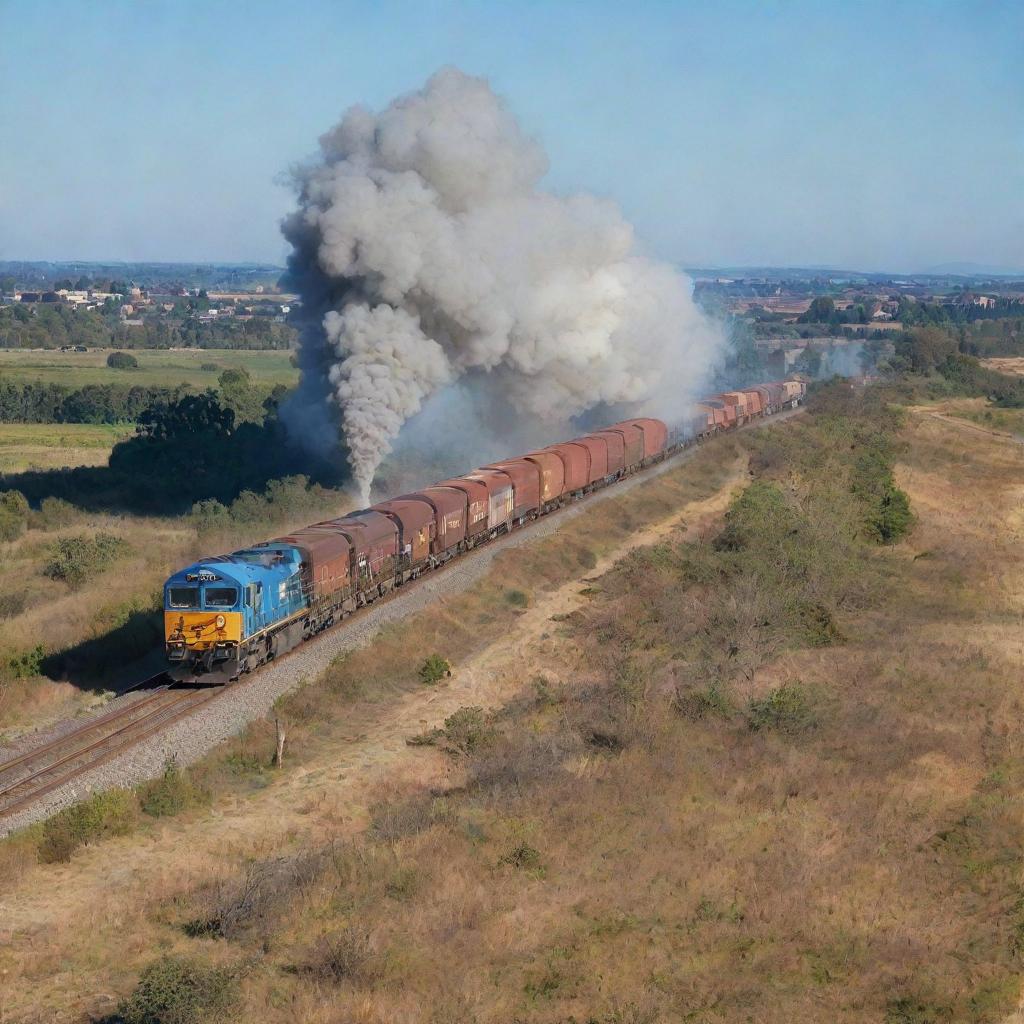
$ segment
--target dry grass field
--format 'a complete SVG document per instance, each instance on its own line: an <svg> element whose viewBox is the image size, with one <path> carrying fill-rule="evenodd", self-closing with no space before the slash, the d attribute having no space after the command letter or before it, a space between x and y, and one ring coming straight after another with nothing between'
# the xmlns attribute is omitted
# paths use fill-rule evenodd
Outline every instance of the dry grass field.
<svg viewBox="0 0 1024 1024"><path fill-rule="evenodd" d="M806 511L821 499L805 491L792 453L828 471L806 422L718 442L649 485L589 510L551 537L499 558L487 581L395 628L281 704L290 735L284 769L269 769L273 727L259 724L191 774L190 785L211 795L177 817L144 816L128 835L87 846L65 864L36 864L32 834L0 844L0 1021L87 1021L121 1008L127 1021L405 1022L431 1024L871 1021L899 1024L1007 1020L1018 1006L1024 933L1022 751L1024 571L1021 445L921 411L908 415L896 474L918 517L909 540L856 554L856 568L792 564L794 592L834 603L835 622L814 616L803 639L769 635L767 618L794 613L746 587L742 556L710 543L750 469ZM427 687L416 678L425 655L436 652L452 661L454 676ZM734 566L720 600L694 600L715 592L723 565ZM828 519L814 521L817 542L828 544Z"/></svg>
<svg viewBox="0 0 1024 1024"><path fill-rule="evenodd" d="M268 386L279 384L291 386L297 382L299 372L290 364L290 352L277 350L210 349L131 350L139 365L137 369L121 370L108 368L105 361L112 350L94 349L83 353L48 350L0 350L0 378L19 383L32 381L78 387L93 384L116 384L128 386L174 387L184 384L194 389L216 387L218 374L227 368L244 368L250 373L255 383ZM204 365L217 368L204 370Z"/></svg>
<svg viewBox="0 0 1024 1024"><path fill-rule="evenodd" d="M32 469L46 470L84 466L106 465L113 445L134 433L133 425L81 424L30 424L0 423L0 474L13 474Z"/></svg>

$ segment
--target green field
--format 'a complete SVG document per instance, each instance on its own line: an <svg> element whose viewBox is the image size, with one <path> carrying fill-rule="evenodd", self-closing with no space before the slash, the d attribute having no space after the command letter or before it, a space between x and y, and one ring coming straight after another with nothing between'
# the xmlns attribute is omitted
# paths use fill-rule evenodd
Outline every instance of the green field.
<svg viewBox="0 0 1024 1024"><path fill-rule="evenodd" d="M134 433L132 425L78 424L5 424L0 424L0 473L17 473L30 468L51 469L66 467L106 465L111 449L116 442Z"/></svg>
<svg viewBox="0 0 1024 1024"><path fill-rule="evenodd" d="M271 386L278 384L292 385L298 381L298 371L291 367L289 351L189 349L167 350L132 350L131 354L138 360L139 368L130 370L117 370L106 367L106 360L111 350L97 349L82 353L41 350L0 350L0 380L19 382L37 381L75 387L91 384L118 384L173 387L182 384L198 389L216 386L218 374L229 367L243 367L249 371L255 383ZM203 364L216 364L218 370L202 370Z"/></svg>

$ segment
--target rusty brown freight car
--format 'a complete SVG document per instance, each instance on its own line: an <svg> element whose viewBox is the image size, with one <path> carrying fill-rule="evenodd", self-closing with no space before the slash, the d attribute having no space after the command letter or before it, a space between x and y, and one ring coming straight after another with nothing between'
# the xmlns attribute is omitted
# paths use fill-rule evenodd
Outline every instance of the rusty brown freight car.
<svg viewBox="0 0 1024 1024"><path fill-rule="evenodd" d="M398 552L398 527L390 518L378 512L364 510L347 516L321 522L310 528L343 533L349 541L352 549L351 574L359 587L388 582L394 575Z"/></svg>
<svg viewBox="0 0 1024 1024"><path fill-rule="evenodd" d="M625 426L631 426L639 430L642 436L643 458L648 459L661 452L666 448L668 437L668 428L662 421L651 418L638 418L613 425L615 429Z"/></svg>
<svg viewBox="0 0 1024 1024"><path fill-rule="evenodd" d="M609 474L609 464L608 443L607 439L594 435L590 435L574 439L571 443L587 448L590 458L588 484L592 485L606 478Z"/></svg>
<svg viewBox="0 0 1024 1024"><path fill-rule="evenodd" d="M737 425L742 425L749 419L748 400L746 393L735 391L729 391L716 396L723 401L726 405L734 408L737 422Z"/></svg>
<svg viewBox="0 0 1024 1024"><path fill-rule="evenodd" d="M517 519L536 513L541 506L541 473L538 465L522 457L488 465L482 468L505 473L511 481L513 488L513 499L512 518Z"/></svg>
<svg viewBox="0 0 1024 1024"><path fill-rule="evenodd" d="M482 484L486 490L488 511L487 530L492 533L508 525L512 517L514 505L514 498L512 482L508 474L498 471L484 468L476 470L462 478L457 478L453 483L459 479Z"/></svg>
<svg viewBox="0 0 1024 1024"><path fill-rule="evenodd" d="M489 492L485 483L467 478L453 478L434 485L430 490L441 488L455 489L463 493L467 498L466 539L470 544L475 543L478 537L488 533L489 507Z"/></svg>
<svg viewBox="0 0 1024 1024"><path fill-rule="evenodd" d="M431 506L434 514L434 526L431 552L436 558L445 559L455 552L461 543L465 542L469 499L466 491L453 487L437 486L401 496L398 500L415 500L425 502ZM482 518L486 525L486 502L485 500Z"/></svg>
<svg viewBox="0 0 1024 1024"><path fill-rule="evenodd" d="M622 433L609 430L603 430L587 436L596 437L605 441L607 448L607 477L621 473L626 466L625 455L625 439Z"/></svg>
<svg viewBox="0 0 1024 1024"><path fill-rule="evenodd" d="M579 492L590 483L590 475L591 457L590 450L584 445L578 442L568 442L550 446L544 450L556 454L563 466L563 494Z"/></svg>
<svg viewBox="0 0 1024 1024"><path fill-rule="evenodd" d="M434 508L426 500L411 498L400 498L372 505L372 510L386 515L397 524L399 531L399 550L401 557L401 567L416 572L426 563L431 554L431 543L435 530L435 519Z"/></svg>
<svg viewBox="0 0 1024 1024"><path fill-rule="evenodd" d="M757 417L762 415L764 411L764 405L760 391L755 388L746 388L741 391L747 398L747 411L749 418Z"/></svg>
<svg viewBox="0 0 1024 1024"><path fill-rule="evenodd" d="M348 587L351 581L351 547L347 538L342 533L321 531L311 528L303 528L283 537L276 538L257 546L291 545L299 549L303 559L301 567L304 588L311 596L313 602L321 601Z"/></svg>
<svg viewBox="0 0 1024 1024"><path fill-rule="evenodd" d="M623 457L625 470L632 469L640 465L644 457L644 444L643 431L637 426L628 421L613 425L601 433L619 433L623 439Z"/></svg>
<svg viewBox="0 0 1024 1024"><path fill-rule="evenodd" d="M553 506L562 496L566 492L565 479L565 468L562 458L553 451L546 449L526 454L524 459L537 465L540 473L540 502L542 506L547 507Z"/></svg>

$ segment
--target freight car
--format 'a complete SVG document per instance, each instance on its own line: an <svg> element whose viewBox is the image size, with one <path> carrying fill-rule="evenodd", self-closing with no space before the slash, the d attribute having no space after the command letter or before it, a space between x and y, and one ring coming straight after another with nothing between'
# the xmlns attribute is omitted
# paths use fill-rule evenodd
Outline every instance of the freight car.
<svg viewBox="0 0 1024 1024"><path fill-rule="evenodd" d="M230 554L204 559L172 575L164 587L165 647L169 673L178 681L230 682L266 663L354 612L463 553L655 463L698 441L801 403L806 387L801 381L781 381L715 395L701 401L670 431L664 422L646 417L626 420L578 438L489 465L347 515L324 521Z"/></svg>

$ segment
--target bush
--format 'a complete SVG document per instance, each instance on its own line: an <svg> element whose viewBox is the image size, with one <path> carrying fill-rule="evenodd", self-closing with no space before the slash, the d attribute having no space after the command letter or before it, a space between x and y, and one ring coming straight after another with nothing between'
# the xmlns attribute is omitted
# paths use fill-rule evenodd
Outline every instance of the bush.
<svg viewBox="0 0 1024 1024"><path fill-rule="evenodd" d="M200 369L203 372L218 372L222 369L219 364L212 362L205 362L201 364Z"/></svg>
<svg viewBox="0 0 1024 1024"><path fill-rule="evenodd" d="M799 683L788 683L778 688L763 698L750 700L747 716L750 729L754 731L770 728L789 734L793 734L805 731L818 723L809 695Z"/></svg>
<svg viewBox="0 0 1024 1024"><path fill-rule="evenodd" d="M434 685L443 678L451 676L451 666L447 660L437 654L431 654L420 668L418 674L421 682L427 685Z"/></svg>
<svg viewBox="0 0 1024 1024"><path fill-rule="evenodd" d="M726 720L732 716L733 712L732 704L727 695L714 683L701 690L681 690L677 692L674 702L674 707L681 716L693 721L700 721L715 718Z"/></svg>
<svg viewBox="0 0 1024 1024"><path fill-rule="evenodd" d="M17 539L26 528L29 511L29 503L23 494L15 490L0 492L0 541L12 541Z"/></svg>
<svg viewBox="0 0 1024 1024"><path fill-rule="evenodd" d="M194 784L188 774L179 770L175 762L171 761L167 765L163 774L160 778L143 784L137 791L141 810L152 817L173 816L192 806L204 803L210 797L207 792Z"/></svg>
<svg viewBox="0 0 1024 1024"><path fill-rule="evenodd" d="M59 498L50 496L43 499L40 504L39 510L33 518L33 525L44 530L52 530L67 526L78 518L79 512L77 508L69 502Z"/></svg>
<svg viewBox="0 0 1024 1024"><path fill-rule="evenodd" d="M110 836L123 835L132 831L136 823L138 807L134 794L124 790L116 789L95 795L58 813L44 822L38 856L43 863L66 863L81 846Z"/></svg>
<svg viewBox="0 0 1024 1024"><path fill-rule="evenodd" d="M221 1018L231 1010L238 998L237 983L232 971L207 965L195 959L169 955L150 964L144 971L132 995L119 1005L118 1014L125 1024L199 1024Z"/></svg>
<svg viewBox="0 0 1024 1024"><path fill-rule="evenodd" d="M8 660L8 666L13 675L17 678L27 678L41 674L42 665L45 655L45 650L42 644L38 644L29 650L12 656Z"/></svg>
<svg viewBox="0 0 1024 1024"><path fill-rule="evenodd" d="M193 504L190 514L191 519L197 531L201 533L226 527L231 523L231 517L228 508L216 499L205 499Z"/></svg>
<svg viewBox="0 0 1024 1024"><path fill-rule="evenodd" d="M367 932L352 925L338 932L321 938L302 967L303 971L318 980L336 983L344 981L362 983L370 982L379 976L381 970L380 957L374 952Z"/></svg>
<svg viewBox="0 0 1024 1024"><path fill-rule="evenodd" d="M8 593L0 594L0 620L17 616L24 610L27 604L27 598L25 594L10 592Z"/></svg>
<svg viewBox="0 0 1024 1024"><path fill-rule="evenodd" d="M43 571L50 578L63 581L73 588L79 586L108 569L112 563L127 553L129 546L119 537L101 532L92 537L81 535L60 539L51 548L50 559Z"/></svg>
<svg viewBox="0 0 1024 1024"><path fill-rule="evenodd" d="M109 354L106 361L106 365L110 368L115 369L134 369L138 368L138 360L131 354L119 351L116 351Z"/></svg>
<svg viewBox="0 0 1024 1024"><path fill-rule="evenodd" d="M508 865L518 869L536 871L541 868L541 856L538 850L522 841L500 858L500 863Z"/></svg>
<svg viewBox="0 0 1024 1024"><path fill-rule="evenodd" d="M493 725L480 707L463 707L445 719L443 731L446 747L450 753L465 756L475 753L494 739L496 731Z"/></svg>
<svg viewBox="0 0 1024 1024"><path fill-rule="evenodd" d="M529 603L528 595L522 591L517 589L513 589L505 593L505 598L508 603L514 607L519 608L526 608Z"/></svg>

